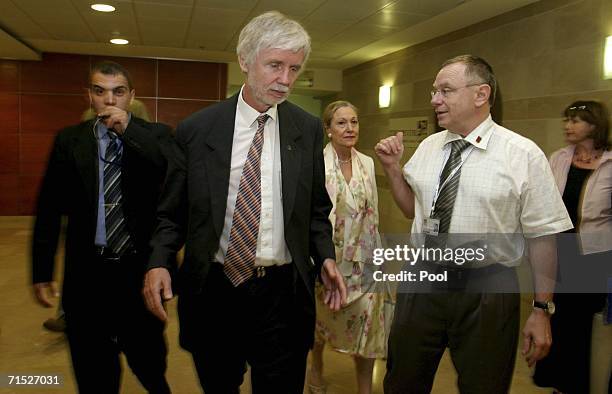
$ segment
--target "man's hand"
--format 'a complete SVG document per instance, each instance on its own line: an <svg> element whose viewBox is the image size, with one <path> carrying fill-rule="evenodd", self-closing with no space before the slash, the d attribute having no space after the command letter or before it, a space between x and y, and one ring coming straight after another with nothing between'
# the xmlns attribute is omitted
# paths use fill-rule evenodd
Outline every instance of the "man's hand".
<svg viewBox="0 0 612 394"><path fill-rule="evenodd" d="M162 302L162 296L164 301L167 301L173 298L171 287L171 280L169 272L166 268L158 267L150 270L146 273L143 290L143 294L146 306L153 315L165 322L167 319L167 314Z"/></svg>
<svg viewBox="0 0 612 394"><path fill-rule="evenodd" d="M401 159L404 151L403 136L403 132L398 132L395 136L391 136L381 140L375 147L375 152L379 159L381 163L384 167L399 165Z"/></svg>
<svg viewBox="0 0 612 394"><path fill-rule="evenodd" d="M548 353L552 342L552 338L550 324L550 316L544 310L534 309L526 322L523 332L523 348L521 353L525 358L530 368L538 361L545 357Z"/></svg>
<svg viewBox="0 0 612 394"><path fill-rule="evenodd" d="M128 112L117 107L111 106L107 106L104 110L97 114L99 118L102 117L102 121L107 128L114 130L117 134L122 135L125 131L128 126L129 120L129 116Z"/></svg>
<svg viewBox="0 0 612 394"><path fill-rule="evenodd" d="M59 293L56 282L53 281L49 282L42 282L33 284L34 295L38 303L47 308L52 307L53 305L49 298L49 292L53 298L59 297Z"/></svg>
<svg viewBox="0 0 612 394"><path fill-rule="evenodd" d="M323 268L321 271L321 277L325 290L325 304L333 311L338 311L342 305L346 304L347 292L346 287L342 276L338 270L334 260L327 258L323 263Z"/></svg>

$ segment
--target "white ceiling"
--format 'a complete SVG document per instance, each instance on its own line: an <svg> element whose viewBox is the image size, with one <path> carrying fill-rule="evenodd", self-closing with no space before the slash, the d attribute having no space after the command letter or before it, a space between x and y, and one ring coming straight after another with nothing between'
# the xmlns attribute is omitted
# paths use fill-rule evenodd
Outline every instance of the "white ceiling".
<svg viewBox="0 0 612 394"><path fill-rule="evenodd" d="M312 52L310 66L343 69L427 40L531 3L537 0L105 0L0 0L0 58L33 59L41 52L57 52L125 56L134 56L235 62L235 48L240 29L253 17L268 10L276 9L301 22L312 36ZM96 2L110 4L116 7L116 12L102 13L91 10L90 5ZM113 37L130 39L130 46L117 46L107 43Z"/></svg>

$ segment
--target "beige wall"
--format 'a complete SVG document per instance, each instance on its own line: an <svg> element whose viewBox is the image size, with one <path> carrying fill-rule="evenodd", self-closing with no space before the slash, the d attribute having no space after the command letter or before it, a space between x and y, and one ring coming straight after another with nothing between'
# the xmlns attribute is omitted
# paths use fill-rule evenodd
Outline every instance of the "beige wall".
<svg viewBox="0 0 612 394"><path fill-rule="evenodd" d="M433 116L429 102L431 85L441 63L452 56L469 53L481 56L491 63L499 81L501 96L501 124L534 140L547 155L563 145L560 113L567 104L576 99L597 99L612 107L612 80L604 80L602 68L605 36L612 35L612 0L544 0L422 44L386 56L344 71L343 92L338 96L353 102L360 110L360 125L361 133L359 149L367 154L373 155L373 147L378 140L389 135L388 127L390 119L413 116ZM377 163L381 224L381 230L385 232L406 232L409 225L395 206L389 193L382 170ZM384 83L393 83L391 108L381 110L377 106L378 87ZM410 152L406 152L404 160L408 159Z"/></svg>

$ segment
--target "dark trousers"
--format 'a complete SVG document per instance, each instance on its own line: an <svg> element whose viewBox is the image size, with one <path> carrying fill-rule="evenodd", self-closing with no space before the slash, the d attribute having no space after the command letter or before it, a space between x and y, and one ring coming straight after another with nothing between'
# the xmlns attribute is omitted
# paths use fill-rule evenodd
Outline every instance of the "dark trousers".
<svg viewBox="0 0 612 394"><path fill-rule="evenodd" d="M110 265L100 259L96 259L96 267L91 269L100 276L92 280L91 294L76 302L71 302L69 308L65 312L67 327L66 333L70 348L73 369L80 393L118 393L122 374L119 354L123 352L131 369L148 392L153 393L171 393L165 377L167 348L163 332L164 324L148 312L144 304L141 293L142 277L140 270L135 268L139 260L132 256ZM100 278L104 278L106 285L101 287Z"/></svg>
<svg viewBox="0 0 612 394"><path fill-rule="evenodd" d="M185 336L191 337L189 349L192 354L201 385L206 394L223 394L238 393L248 363L251 368L252 393L266 393L301 394L303 390L307 353L309 348L307 337L309 325L312 337L313 326L305 320L304 302L296 291L302 281L295 281L293 264L267 269L265 277L251 279L237 287L233 286L226 277L220 264L213 263L202 292L197 295L180 295L179 300L179 312L182 342Z"/></svg>
<svg viewBox="0 0 612 394"><path fill-rule="evenodd" d="M555 306L555 313L551 318L551 329L553 341L548 355L543 359L537 362L533 378L534 383L541 387L553 387L561 392L571 394L588 393L590 389L590 384L592 333L593 314L602 310L605 304L605 294L591 293L568 293L578 290L598 281L605 281L610 274L600 274L605 271L601 269L612 260L612 252L608 252L585 255L580 255L580 249L575 239L567 237L564 243L560 245L558 257L560 264L554 298Z"/></svg>
<svg viewBox="0 0 612 394"><path fill-rule="evenodd" d="M458 373L458 388L461 393L506 394L510 386L518 343L520 298L518 293L474 293L455 290L434 292L398 293L394 318L390 334L386 376L384 380L384 392L388 394L430 393L441 356L448 346L454 366ZM514 271L508 270L508 280L517 281Z"/></svg>

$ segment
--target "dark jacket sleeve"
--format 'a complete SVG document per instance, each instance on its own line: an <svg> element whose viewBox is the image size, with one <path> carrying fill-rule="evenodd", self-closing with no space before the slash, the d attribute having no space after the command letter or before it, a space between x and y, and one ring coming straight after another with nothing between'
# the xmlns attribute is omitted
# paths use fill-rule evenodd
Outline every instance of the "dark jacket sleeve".
<svg viewBox="0 0 612 394"><path fill-rule="evenodd" d="M67 152L62 146L62 132L56 138L51 152L46 171L41 184L36 207L36 216L31 243L31 255L32 283L48 282L53 280L55 258L61 226L61 218L65 211L61 192L66 189L63 183L67 169Z"/></svg>
<svg viewBox="0 0 612 394"><path fill-rule="evenodd" d="M332 227L329 221L329 214L332 208L332 204L329 198L325 185L325 172L323 152L323 128L321 122L317 119L315 131L313 158L313 180L311 202L310 247L310 253L318 270L321 268L323 261L327 258L335 259L335 250L332 239Z"/></svg>
<svg viewBox="0 0 612 394"><path fill-rule="evenodd" d="M149 123L137 118L133 117L125 131L121 137L122 140L130 149L155 166L158 171L165 171L167 159L171 153L172 145L172 136L170 127L160 123Z"/></svg>
<svg viewBox="0 0 612 394"><path fill-rule="evenodd" d="M176 266L176 253L184 245L187 220L187 197L186 180L187 174L184 142L181 142L181 125L178 126L176 139L170 144L168 155L168 168L166 174L166 178L157 213L156 229L151 240L152 253L150 257L147 269L163 267L174 273Z"/></svg>

